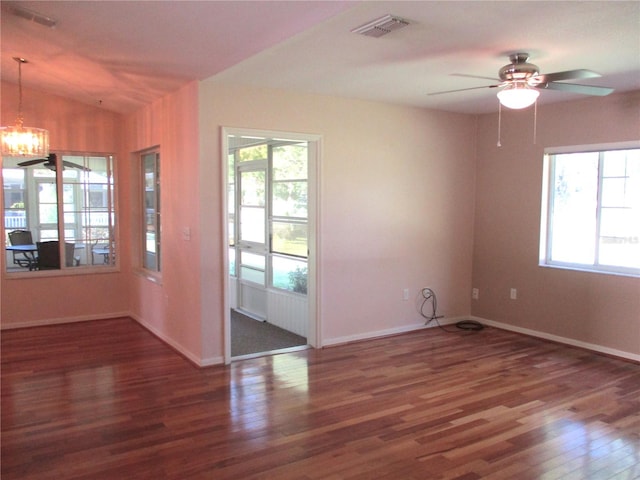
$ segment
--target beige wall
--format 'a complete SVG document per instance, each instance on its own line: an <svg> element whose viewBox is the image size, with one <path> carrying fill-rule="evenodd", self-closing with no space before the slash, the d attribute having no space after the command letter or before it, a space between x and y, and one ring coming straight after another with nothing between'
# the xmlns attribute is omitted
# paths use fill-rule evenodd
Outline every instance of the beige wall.
<svg viewBox="0 0 640 480"><path fill-rule="evenodd" d="M227 87L206 80L201 84L200 103L202 152L200 204L209 207L202 210L203 272L203 320L207 338L211 339L209 356L221 356L222 310L221 284L223 273L220 258L222 251L220 128L224 126L321 135L319 252L321 337L323 344L370 336L380 332L410 328L424 323L416 310L415 299L421 287L429 286L437 291L441 312L451 317L468 315L470 310L470 291L475 160L475 121L474 117L354 100L283 92ZM410 301L402 301L403 288L410 288Z"/></svg>
<svg viewBox="0 0 640 480"><path fill-rule="evenodd" d="M640 278L627 277L538 267L543 156L544 148L549 147L632 141L640 141L640 93L593 98L539 107L537 123L537 142L533 145L533 109L522 111L503 110L502 125L502 147L496 147L498 115L484 115L479 118L478 129L475 235L473 262L473 286L480 289L480 299L472 302L472 312L475 316L503 323L509 326L564 338L584 344L640 355ZM518 288L518 300L509 300L509 288Z"/></svg>
<svg viewBox="0 0 640 480"><path fill-rule="evenodd" d="M125 272L85 275L59 276L52 272L46 272L46 276L35 277L29 273L18 273L9 278L6 274L3 255L1 287L1 328L64 321L80 320L125 314L129 311L128 281ZM50 146L52 150L103 153L116 153L117 158L121 158L122 118L118 115L101 109L23 88L25 125L49 129L50 133ZM1 125L13 124L16 116L18 94L17 85L2 83ZM126 220L117 226L121 240L129 235L126 221L128 214L127 209L120 209L120 219ZM126 253L119 259L124 266L129 262ZM118 181L122 178L118 169Z"/></svg>

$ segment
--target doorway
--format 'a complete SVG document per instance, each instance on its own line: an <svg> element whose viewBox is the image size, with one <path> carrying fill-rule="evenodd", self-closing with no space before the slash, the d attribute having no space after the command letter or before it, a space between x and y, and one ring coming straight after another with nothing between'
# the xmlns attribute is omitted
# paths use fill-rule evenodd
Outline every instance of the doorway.
<svg viewBox="0 0 640 480"><path fill-rule="evenodd" d="M227 251L225 266L225 363L235 358L278 352L283 348L317 346L318 334L316 303L317 270L316 266L317 224L316 171L320 137L236 129L223 129L223 150L227 160L224 174L226 194L225 198Z"/></svg>

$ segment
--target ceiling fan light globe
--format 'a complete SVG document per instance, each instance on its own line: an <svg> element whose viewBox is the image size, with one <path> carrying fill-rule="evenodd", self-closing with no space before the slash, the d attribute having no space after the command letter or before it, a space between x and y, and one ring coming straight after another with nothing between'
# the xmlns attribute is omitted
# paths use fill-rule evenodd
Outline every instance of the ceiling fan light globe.
<svg viewBox="0 0 640 480"><path fill-rule="evenodd" d="M496 94L501 104L506 107L512 109L521 109L529 107L535 103L539 95L539 91L536 90L529 87L525 84L513 84L508 86Z"/></svg>

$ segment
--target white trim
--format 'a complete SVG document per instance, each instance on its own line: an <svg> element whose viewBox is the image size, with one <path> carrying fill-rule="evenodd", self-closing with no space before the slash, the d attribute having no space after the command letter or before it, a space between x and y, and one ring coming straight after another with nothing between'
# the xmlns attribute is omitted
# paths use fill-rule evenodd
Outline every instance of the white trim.
<svg viewBox="0 0 640 480"><path fill-rule="evenodd" d="M578 153L597 152L607 150L623 150L640 148L640 141L626 141L624 142L620 142L596 144L579 145L569 146L552 146L544 148L544 153L548 155L552 155L570 153Z"/></svg>
<svg viewBox="0 0 640 480"><path fill-rule="evenodd" d="M213 357L202 359L197 365L200 367L208 367L212 366L223 365L224 363L224 357L220 356L216 356L218 357Z"/></svg>
<svg viewBox="0 0 640 480"><path fill-rule="evenodd" d="M128 318L135 321L152 334L164 343L171 347L197 366L202 367L217 365L224 363L224 357L214 357L201 359L185 348L155 328L150 324L131 312L114 312L105 314L97 314L74 317L69 317L49 319L44 319L32 321L4 324L0 325L0 330L7 330L33 327L57 325L122 318Z"/></svg>
<svg viewBox="0 0 640 480"><path fill-rule="evenodd" d="M31 280L35 278L62 277L66 277L88 275L96 275L120 273L121 271L119 267L111 265L107 265L103 267L88 265L82 265L75 267L67 267L62 265L60 269L44 270L34 270L30 271L25 269L4 271L4 278L9 281L20 280Z"/></svg>
<svg viewBox="0 0 640 480"><path fill-rule="evenodd" d="M603 182L604 154L612 151L640 149L640 142L636 141L626 142L572 146L549 147L544 150L541 196L541 205L539 251L539 266L594 273L618 275L633 277L640 277L640 268L628 266L615 266L600 263L599 245L602 237L600 231L602 210L604 209L602 200ZM553 227L555 212L555 196L553 184L555 176L556 162L556 156L563 155L585 154L586 153L597 154L597 189L595 205L595 230L590 241L595 248L590 264L578 264L566 261L552 259L552 251Z"/></svg>
<svg viewBox="0 0 640 480"><path fill-rule="evenodd" d="M596 274L615 275L636 278L640 278L640 269L635 269L617 270L612 267L607 267L612 269L611 270L605 269L599 269L584 265L567 263L557 263L554 262L550 263L540 263L538 266L542 268L551 268Z"/></svg>
<svg viewBox="0 0 640 480"><path fill-rule="evenodd" d="M228 153L229 149L228 142L228 138L232 133L233 129L229 129L225 127L220 127L220 155L222 170L220 187L222 194L221 210L222 226L222 241L220 242L222 249L220 253L223 261L222 303L223 309L223 363L227 365L231 363L231 332L230 303L229 297L230 293L230 271L228 253L229 246L228 243L229 234L228 223L229 211L228 198L229 194L228 189Z"/></svg>
<svg viewBox="0 0 640 480"><path fill-rule="evenodd" d="M115 313L41 320L0 325L0 330L4 330L90 321L120 318L131 318L159 339L174 349L196 365L200 367L219 365L225 363L224 357L218 356L204 359L200 359L182 346L130 312ZM475 316L464 316L438 319L441 326L454 324L464 320L472 320L488 326L568 345L633 361L640 362L640 354L620 350L539 331L511 325ZM427 325L423 323L341 337L327 339L321 347L334 346L359 341L368 340L406 333L428 328L437 328L438 324L434 321ZM249 358L261 355L250 355L243 357L237 357L233 360ZM293 348L292 351L303 350L309 347Z"/></svg>
<svg viewBox="0 0 640 480"><path fill-rule="evenodd" d="M438 324L434 321L426 325L424 323L408 325L389 329L375 331L340 337L329 338L324 341L322 346L334 346L354 342L379 338L401 334L428 328L437 328ZM453 324L463 320L467 320L469 317L452 317L439 319L438 321L441 326Z"/></svg>
<svg viewBox="0 0 640 480"><path fill-rule="evenodd" d="M322 298L321 293L321 235L321 200L320 196L322 175L321 174L323 147L323 137L319 135L314 137L313 141L308 140L313 147L309 149L307 183L308 181L308 246L309 250L308 257L308 291L312 293L307 296L308 303L307 328L307 343L316 349L322 344L321 313L321 307L319 299Z"/></svg>
<svg viewBox="0 0 640 480"><path fill-rule="evenodd" d="M468 318L474 320L486 325L531 336L564 344L581 348L592 351L630 360L640 362L640 354L637 354L595 344L581 341L548 333L507 324L474 316Z"/></svg>
<svg viewBox="0 0 640 480"><path fill-rule="evenodd" d="M598 353L601 353L637 362L640 362L640 354L637 354L582 341L525 328L515 326L475 316L464 316L439 319L439 324L442 326L454 324L466 320L476 321L484 325L551 341L567 345L581 348ZM432 322L427 325L423 324L406 326L390 329L382 330L347 336L331 338L324 342L323 346L335 346L359 341L368 340L410 332L428 328L433 328L438 326L437 322Z"/></svg>
<svg viewBox="0 0 640 480"><path fill-rule="evenodd" d="M131 314L128 312L111 312L113 313L87 315L74 317L70 317L36 320L32 321L20 322L5 324L0 325L0 330L5 330L43 326L90 321L111 319L127 317L127 318L131 318Z"/></svg>
<svg viewBox="0 0 640 480"><path fill-rule="evenodd" d="M264 356L269 356L296 352L310 349L314 347L307 345L302 345L300 346L290 347L282 349L260 352L237 356L233 357L233 361L245 360L263 357Z"/></svg>
<svg viewBox="0 0 640 480"><path fill-rule="evenodd" d="M223 357L214 357L205 359L201 359L181 345L147 322L143 320L136 315L130 314L129 316L155 336L178 352L196 365L202 367L221 364L225 361Z"/></svg>

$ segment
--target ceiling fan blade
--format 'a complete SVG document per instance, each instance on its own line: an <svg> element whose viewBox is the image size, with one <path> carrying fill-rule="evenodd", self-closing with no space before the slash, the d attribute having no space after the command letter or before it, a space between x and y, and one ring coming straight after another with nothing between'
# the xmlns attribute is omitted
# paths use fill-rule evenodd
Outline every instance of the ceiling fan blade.
<svg viewBox="0 0 640 480"><path fill-rule="evenodd" d="M42 159L36 159L20 162L17 165L22 167L34 165L39 163L43 163L48 161L48 159L44 158L40 158Z"/></svg>
<svg viewBox="0 0 640 480"><path fill-rule="evenodd" d="M501 84L498 84L494 85L489 85L485 86L475 87L468 88L443 91L429 93L426 95L430 95L430 96L457 92L473 90L488 88L494 88L502 86Z"/></svg>
<svg viewBox="0 0 640 480"><path fill-rule="evenodd" d="M546 74L540 74L532 78L531 81L534 83L544 83L560 81L579 79L596 78L602 76L597 73L590 70L582 69L573 70Z"/></svg>
<svg viewBox="0 0 640 480"><path fill-rule="evenodd" d="M478 76L476 75L464 74L455 73L450 75L451 76L463 77L468 78L484 79L493 81L500 82L500 79L492 77Z"/></svg>
<svg viewBox="0 0 640 480"><path fill-rule="evenodd" d="M552 82L544 84L536 85L536 88L542 89L562 91L587 95L601 96L605 96L613 92L613 88L567 83L559 83Z"/></svg>
<svg viewBox="0 0 640 480"><path fill-rule="evenodd" d="M89 172L91 169L87 167L71 162L67 161L63 161L63 166L70 167L68 168L73 168Z"/></svg>

